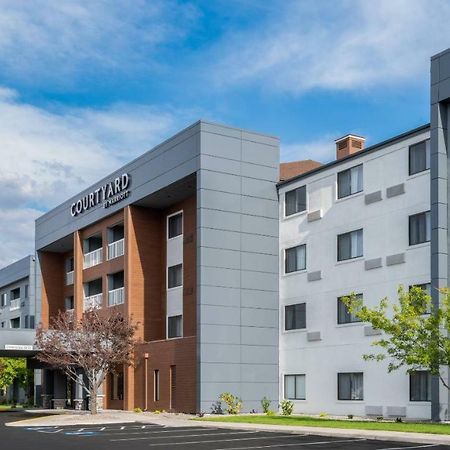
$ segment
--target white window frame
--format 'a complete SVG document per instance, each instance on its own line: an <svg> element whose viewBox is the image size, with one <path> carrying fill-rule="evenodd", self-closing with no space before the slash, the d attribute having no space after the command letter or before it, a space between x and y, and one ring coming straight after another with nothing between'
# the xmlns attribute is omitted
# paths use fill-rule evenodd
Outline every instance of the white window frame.
<svg viewBox="0 0 450 450"><path fill-rule="evenodd" d="M184 316L182 312L181 314L177 314L169 316L167 314L166 319L166 338L167 340L180 339L184 337ZM169 318L173 318L171 317L181 317L181 331L180 336L169 337Z"/></svg>
<svg viewBox="0 0 450 450"><path fill-rule="evenodd" d="M166 271L166 287L167 291L170 291L175 289L179 289L183 287L184 279L184 265L183 263L179 263L171 266L167 266ZM181 284L177 286L171 287L169 287L169 282L168 284L169 278L169 270L171 267L175 267L178 266L181 265Z"/></svg>
<svg viewBox="0 0 450 450"><path fill-rule="evenodd" d="M336 201L341 201L345 199L351 198L364 192L364 163L362 162L360 163L337 172L336 175ZM359 166L361 167L362 173L362 186L361 190L355 192L345 196L340 197L339 194L339 174L349 171L350 171L351 174L351 170ZM351 180L350 178L350 182L351 184Z"/></svg>
<svg viewBox="0 0 450 450"><path fill-rule="evenodd" d="M183 209L166 216L166 240L169 241L182 237L184 234L184 211ZM169 219L174 216L175 216L181 213L182 214L181 229L182 227L181 234L178 235L171 238L169 238Z"/></svg>
<svg viewBox="0 0 450 450"><path fill-rule="evenodd" d="M308 186L309 185L306 184L284 191L283 198L283 219L287 219L286 220L306 214L309 210L309 193ZM286 195L287 193L297 189L301 188L304 187L305 189L305 209L289 215L286 215Z"/></svg>

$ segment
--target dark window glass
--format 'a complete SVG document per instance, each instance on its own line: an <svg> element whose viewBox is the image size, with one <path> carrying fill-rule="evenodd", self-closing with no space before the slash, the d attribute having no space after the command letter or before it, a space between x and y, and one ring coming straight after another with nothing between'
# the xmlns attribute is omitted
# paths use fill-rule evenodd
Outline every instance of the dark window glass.
<svg viewBox="0 0 450 450"><path fill-rule="evenodd" d="M7 295L6 293L2 293L0 296L0 305L1 307L5 307L7 303Z"/></svg>
<svg viewBox="0 0 450 450"><path fill-rule="evenodd" d="M157 370L154 370L154 401L159 401L160 399L160 387L159 370L155 369Z"/></svg>
<svg viewBox="0 0 450 450"><path fill-rule="evenodd" d="M16 319L11 319L10 324L12 329L13 328L20 328L20 318L14 318Z"/></svg>
<svg viewBox="0 0 450 450"><path fill-rule="evenodd" d="M414 245L430 241L430 211L425 212L409 216L409 245Z"/></svg>
<svg viewBox="0 0 450 450"><path fill-rule="evenodd" d="M29 327L30 329L34 329L35 327L35 317L34 315L30 315L29 318Z"/></svg>
<svg viewBox="0 0 450 450"><path fill-rule="evenodd" d="M305 383L305 375L285 375L284 380L284 398L288 399L299 400L306 400Z"/></svg>
<svg viewBox="0 0 450 450"><path fill-rule="evenodd" d="M342 300L343 297L339 297L337 300L337 314L338 324L342 324L351 323L361 322L361 320L357 317L355 313L350 312L345 304ZM358 299L362 299L363 295L358 293L355 297Z"/></svg>
<svg viewBox="0 0 450 450"><path fill-rule="evenodd" d="M176 316L168 317L168 338L182 337L182 317L183 316L180 315Z"/></svg>
<svg viewBox="0 0 450 450"><path fill-rule="evenodd" d="M306 303L299 303L301 304L289 305L285 307L285 330L302 329L306 328Z"/></svg>
<svg viewBox="0 0 450 450"><path fill-rule="evenodd" d="M25 285L24 290L24 298L28 298L29 296L29 285L27 285L29 284Z"/></svg>
<svg viewBox="0 0 450 450"><path fill-rule="evenodd" d="M285 273L289 273L307 269L306 268L306 245L304 244L299 246L293 247L285 250Z"/></svg>
<svg viewBox="0 0 450 450"><path fill-rule="evenodd" d="M409 174L412 175L426 170L430 168L430 141L426 140L410 146L409 149Z"/></svg>
<svg viewBox="0 0 450 450"><path fill-rule="evenodd" d="M348 196L363 191L363 166L359 165L338 173L338 198L343 198Z"/></svg>
<svg viewBox="0 0 450 450"><path fill-rule="evenodd" d="M338 261L341 261L363 256L363 230L362 229L338 235Z"/></svg>
<svg viewBox="0 0 450 450"><path fill-rule="evenodd" d="M338 400L363 400L363 373L338 373Z"/></svg>
<svg viewBox="0 0 450 450"><path fill-rule="evenodd" d="M306 186L303 186L296 189L289 191L285 193L285 216L288 216L306 210Z"/></svg>
<svg viewBox="0 0 450 450"><path fill-rule="evenodd" d="M172 288L177 287L182 285L182 264L177 265L169 267L168 270L168 288Z"/></svg>
<svg viewBox="0 0 450 450"><path fill-rule="evenodd" d="M431 379L430 372L426 371L416 371L410 374L410 401L431 401L431 396L430 389Z"/></svg>
<svg viewBox="0 0 450 450"><path fill-rule="evenodd" d="M183 222L183 217L182 213L180 213L169 217L168 222L168 239L173 238L182 234L183 232L183 226L182 228Z"/></svg>

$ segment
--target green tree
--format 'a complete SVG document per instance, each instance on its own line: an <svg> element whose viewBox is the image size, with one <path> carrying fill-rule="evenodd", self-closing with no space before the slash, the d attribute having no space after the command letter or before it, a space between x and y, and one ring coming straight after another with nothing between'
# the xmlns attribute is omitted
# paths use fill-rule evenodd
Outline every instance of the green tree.
<svg viewBox="0 0 450 450"><path fill-rule="evenodd" d="M31 371L27 369L26 362L26 358L0 358L0 389L3 390L12 385L15 380L17 380L21 386L25 388L28 384L32 375Z"/></svg>
<svg viewBox="0 0 450 450"><path fill-rule="evenodd" d="M445 387L450 388L440 373L441 367L450 365L450 290L446 289L441 291L442 296L439 308L433 307L431 296L424 290L419 287L413 287L406 291L401 285L398 290L398 302L390 304L387 298L383 298L377 306L373 308L368 307L353 294L343 300L349 310L355 314L361 320L369 323L376 329L382 330L386 334L380 339L373 341L372 345L383 350L378 353L363 354L363 359L378 361L388 360L388 371L391 372L403 367L410 373L419 370L429 370L432 375L438 376Z"/></svg>

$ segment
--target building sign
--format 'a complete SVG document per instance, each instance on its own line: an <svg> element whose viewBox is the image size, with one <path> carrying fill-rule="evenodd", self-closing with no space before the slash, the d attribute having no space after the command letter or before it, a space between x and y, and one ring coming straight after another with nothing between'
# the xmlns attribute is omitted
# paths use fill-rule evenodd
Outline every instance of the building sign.
<svg viewBox="0 0 450 450"><path fill-rule="evenodd" d="M6 349L4 350L16 350L29 351L33 350L33 345L28 345L10 344L5 344L4 348Z"/></svg>
<svg viewBox="0 0 450 450"><path fill-rule="evenodd" d="M128 188L131 180L129 174L125 173L117 177L112 181L103 185L92 192L79 199L71 205L70 210L71 216L74 217L102 203L103 208L107 208L116 203L128 197L130 193Z"/></svg>

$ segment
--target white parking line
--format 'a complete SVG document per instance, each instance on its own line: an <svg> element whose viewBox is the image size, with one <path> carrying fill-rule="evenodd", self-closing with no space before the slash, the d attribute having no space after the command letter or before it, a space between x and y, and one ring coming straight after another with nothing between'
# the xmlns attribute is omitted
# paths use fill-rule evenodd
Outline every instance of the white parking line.
<svg viewBox="0 0 450 450"><path fill-rule="evenodd" d="M250 434L254 434L259 432L257 431L251 431L245 432L241 431L237 432L231 432L233 433L227 432L212 433L190 434L181 435L173 436L165 436L157 437L157 439L165 439L174 437L178 438L191 437L210 436L227 435ZM120 441L125 441L146 440L153 439L152 435L145 437L131 438L127 438L109 439L113 442ZM161 445L166 445L165 443Z"/></svg>
<svg viewBox="0 0 450 450"><path fill-rule="evenodd" d="M272 448L277 447L275 448L294 446L318 445L334 444L339 443L354 442L365 441L365 439L351 439L347 440L322 441L302 443L295 443L281 444L267 445L247 447L231 447L212 449L215 450L246 450L257 449Z"/></svg>
<svg viewBox="0 0 450 450"><path fill-rule="evenodd" d="M202 444L207 444L219 442L247 441L250 440L266 440L270 439L291 438L302 436L298 434L289 434L291 435L277 436L267 436L261 437L261 436L245 438L222 439L218 440L209 440L191 441L179 442L161 443L149 444L150 447L157 446L179 445ZM296 443L290 445L307 445L305 444L300 444ZM282 444L277 444L276 447L285 446ZM258 434L258 431L254 432ZM250 447L244 447L246 449ZM331 442L336 442L335 440ZM342 440L338 442L343 442Z"/></svg>
<svg viewBox="0 0 450 450"><path fill-rule="evenodd" d="M399 450L412 449L427 448L436 447L439 445L437 444L428 444L424 445L415 446L403 447L393 447L377 449L378 450Z"/></svg>
<svg viewBox="0 0 450 450"><path fill-rule="evenodd" d="M125 431L118 431L114 433L108 432L102 434L102 436L113 436L136 435L151 435L165 433L184 433L194 431L202 431L205 429L202 427L200 428L189 428L188 430L184 429L169 429L153 431L141 431L139 432L123 430ZM217 431L217 428L208 428L208 431Z"/></svg>

